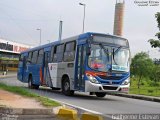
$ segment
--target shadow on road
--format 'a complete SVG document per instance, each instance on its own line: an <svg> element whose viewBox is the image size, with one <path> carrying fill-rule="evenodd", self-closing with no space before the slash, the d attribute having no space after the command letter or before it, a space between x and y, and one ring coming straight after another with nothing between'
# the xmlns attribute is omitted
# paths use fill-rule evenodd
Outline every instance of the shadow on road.
<svg viewBox="0 0 160 120"><path fill-rule="evenodd" d="M89 93L74 92L76 93L72 96L66 96L61 93L61 90L53 90L49 88L40 87L38 90L34 89L29 89L32 91L36 91L34 92L41 94L39 95L43 95L47 97L49 96L52 97L56 96L65 98L66 99L80 99L91 100L95 100L110 101L118 101L118 100L110 98L110 95L106 95L106 97L102 98L97 97L94 95L89 95ZM28 89L30 88L24 87L27 89Z"/></svg>

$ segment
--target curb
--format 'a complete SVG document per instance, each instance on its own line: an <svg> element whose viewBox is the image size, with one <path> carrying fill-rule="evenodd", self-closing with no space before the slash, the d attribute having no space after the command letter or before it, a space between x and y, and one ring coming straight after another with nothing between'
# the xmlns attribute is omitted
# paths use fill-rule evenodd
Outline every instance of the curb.
<svg viewBox="0 0 160 120"><path fill-rule="evenodd" d="M53 115L53 109L31 109L17 108L10 108L1 106L0 109L0 113L4 114L17 115Z"/></svg>
<svg viewBox="0 0 160 120"><path fill-rule="evenodd" d="M27 119L36 120L58 120L69 120L67 119L74 120L104 120L102 116L95 114L87 112L81 113L81 116L78 116L78 111L74 109L67 107L64 106L47 109L31 109L15 108L10 108L2 106L0 106L0 118L3 118L4 120L12 118L12 119L21 120L29 120ZM55 113L55 111L56 110L59 112Z"/></svg>
<svg viewBox="0 0 160 120"><path fill-rule="evenodd" d="M62 119L77 120L104 120L102 116L91 113L85 113L87 112L84 113L79 117L77 113L77 110L72 109L68 108L60 108L58 114L57 113L58 118Z"/></svg>
<svg viewBox="0 0 160 120"><path fill-rule="evenodd" d="M57 113L58 118L65 118L69 119L78 120L78 118L77 111L69 108L60 108L58 114Z"/></svg>
<svg viewBox="0 0 160 120"><path fill-rule="evenodd" d="M148 96L140 95L131 94L127 94L117 93L118 94L114 93L108 93L106 94L117 96L129 98L138 99L148 101L156 102L160 102L160 98Z"/></svg>
<svg viewBox="0 0 160 120"><path fill-rule="evenodd" d="M88 115L90 116L86 118L89 118L86 120L90 120L92 119L88 119L93 116L96 118L92 120L113 120L112 117L113 116L108 115L104 115L101 113L94 111L90 110L77 106L67 103L57 100L53 99L50 99L58 102L59 102L63 104L64 105L56 108L54 113L58 115L60 109L66 108L71 109L77 112L77 115L78 120L83 120L82 117L83 114L85 118L87 116ZM76 120L77 120L77 119L73 119ZM88 114L86 115L84 114ZM65 120L67 120L66 118ZM82 119L79 119L80 118Z"/></svg>
<svg viewBox="0 0 160 120"><path fill-rule="evenodd" d="M54 112L53 113L53 109L31 109L15 108L10 108L2 106L0 106L0 120L2 119L3 120L57 120L57 118Z"/></svg>
<svg viewBox="0 0 160 120"><path fill-rule="evenodd" d="M0 79L11 78L12 77L16 77L16 74L12 75L8 75L0 76Z"/></svg>
<svg viewBox="0 0 160 120"><path fill-rule="evenodd" d="M86 113L84 113L83 115L82 113L81 120L103 120L103 117L99 115L92 114Z"/></svg>

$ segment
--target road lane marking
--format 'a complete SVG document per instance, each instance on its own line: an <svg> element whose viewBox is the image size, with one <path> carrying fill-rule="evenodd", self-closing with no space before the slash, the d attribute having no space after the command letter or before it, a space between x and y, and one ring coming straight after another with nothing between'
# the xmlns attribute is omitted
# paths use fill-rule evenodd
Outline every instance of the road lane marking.
<svg viewBox="0 0 160 120"><path fill-rule="evenodd" d="M77 108L80 110L86 111L87 112L95 114L102 115L102 117L104 117L108 118L108 120L110 119L111 120L112 120L112 117L108 115L105 115L99 112L87 109L79 106L68 103L55 99L49 98L51 100L55 100L53 101L59 102L65 105L70 107ZM81 112L80 114L82 114Z"/></svg>

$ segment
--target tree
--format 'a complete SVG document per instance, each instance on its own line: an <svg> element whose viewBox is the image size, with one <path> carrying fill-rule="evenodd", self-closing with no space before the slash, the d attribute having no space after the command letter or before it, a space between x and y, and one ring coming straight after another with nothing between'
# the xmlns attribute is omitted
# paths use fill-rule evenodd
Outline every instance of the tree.
<svg viewBox="0 0 160 120"><path fill-rule="evenodd" d="M157 32L155 36L159 39L158 40L152 39L148 40L149 43L150 41L151 47L155 48L158 47L160 48L160 32L158 32L158 34ZM160 31L160 12L157 12L155 15L156 21L157 19L158 26L157 26L159 29Z"/></svg>
<svg viewBox="0 0 160 120"><path fill-rule="evenodd" d="M138 89L140 88L140 84L143 77L149 77L149 76L151 72L150 72L154 66L154 64L152 60L150 59L148 54L144 52L140 52L142 53L137 53L132 60L131 67L131 74L132 74L138 77Z"/></svg>
<svg viewBox="0 0 160 120"><path fill-rule="evenodd" d="M156 86L156 83L160 81L160 65L155 65L152 71L151 70L152 74L150 77L152 81L153 80L155 83Z"/></svg>

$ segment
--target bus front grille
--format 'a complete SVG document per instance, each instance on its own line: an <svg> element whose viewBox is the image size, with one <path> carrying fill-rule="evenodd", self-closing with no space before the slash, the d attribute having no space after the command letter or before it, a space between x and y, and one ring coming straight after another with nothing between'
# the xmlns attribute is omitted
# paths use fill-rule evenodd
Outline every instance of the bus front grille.
<svg viewBox="0 0 160 120"><path fill-rule="evenodd" d="M120 80L124 77L122 76L106 76L98 75L99 78L106 80Z"/></svg>
<svg viewBox="0 0 160 120"><path fill-rule="evenodd" d="M103 86L103 89L106 90L117 90L118 87L112 86Z"/></svg>

